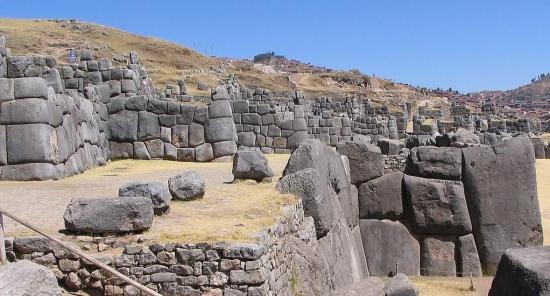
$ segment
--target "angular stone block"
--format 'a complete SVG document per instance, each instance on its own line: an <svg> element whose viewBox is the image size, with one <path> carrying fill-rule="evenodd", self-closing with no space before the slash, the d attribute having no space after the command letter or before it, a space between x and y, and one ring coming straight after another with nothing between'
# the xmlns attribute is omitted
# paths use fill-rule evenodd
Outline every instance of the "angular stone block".
<svg viewBox="0 0 550 296"><path fill-rule="evenodd" d="M210 143L233 140L236 138L236 131L234 123L232 118L218 118L214 119L209 119L205 125L205 130L206 140Z"/></svg>
<svg viewBox="0 0 550 296"><path fill-rule="evenodd" d="M381 176L384 174L384 163L382 155L379 148L373 145L366 145L353 142L346 142L337 145L337 152L348 157L350 165L352 183L359 186L360 184Z"/></svg>
<svg viewBox="0 0 550 296"><path fill-rule="evenodd" d="M456 276L455 247L453 239L445 238L427 237L422 241L421 256L421 274L424 276Z"/></svg>
<svg viewBox="0 0 550 296"><path fill-rule="evenodd" d="M38 162L38 163L45 162L56 163L59 157L58 151L57 138L54 128L46 124L24 124L22 125L11 125L7 126L6 134L7 138L7 146L8 164L14 164Z"/></svg>
<svg viewBox="0 0 550 296"><path fill-rule="evenodd" d="M160 139L160 126L159 122L158 115L145 111L139 111L138 114L138 140L142 141L154 139Z"/></svg>
<svg viewBox="0 0 550 296"><path fill-rule="evenodd" d="M133 142L137 140L138 132L138 112L125 110L115 114L109 115L109 125L111 136L111 140L122 142Z"/></svg>
<svg viewBox="0 0 550 296"><path fill-rule="evenodd" d="M451 180L461 180L462 172L462 152L460 148L424 146L412 148L407 167L408 174L420 177Z"/></svg>
<svg viewBox="0 0 550 296"><path fill-rule="evenodd" d="M48 99L48 89L47 84L45 79L38 77L27 77L25 78L18 78L14 80L14 95L15 99L28 98L41 98Z"/></svg>
<svg viewBox="0 0 550 296"><path fill-rule="evenodd" d="M394 172L369 181L360 185L359 188L359 217L362 219L398 219L403 214L402 193L402 187L403 173L399 172Z"/></svg>

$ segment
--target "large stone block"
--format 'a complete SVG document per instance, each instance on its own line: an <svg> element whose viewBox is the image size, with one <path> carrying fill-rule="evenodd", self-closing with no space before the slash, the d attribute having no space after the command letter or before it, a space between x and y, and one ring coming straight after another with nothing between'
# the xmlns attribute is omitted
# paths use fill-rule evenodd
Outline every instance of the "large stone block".
<svg viewBox="0 0 550 296"><path fill-rule="evenodd" d="M503 255L499 263L495 278L493 280L491 288L489 292L489 296L536 296L550 295L550 261L550 247L537 248L531 247L532 248L508 249Z"/></svg>
<svg viewBox="0 0 550 296"><path fill-rule="evenodd" d="M214 157L212 145L208 143L205 143L195 147L195 157L196 161L201 162L205 162L213 160Z"/></svg>
<svg viewBox="0 0 550 296"><path fill-rule="evenodd" d="M191 123L189 126L188 131L189 138L188 143L190 147L195 147L204 143L205 142L204 127L203 125L195 123Z"/></svg>
<svg viewBox="0 0 550 296"><path fill-rule="evenodd" d="M109 115L109 125L111 137L111 140L122 142L133 142L137 140L138 132L138 112L125 110L115 114Z"/></svg>
<svg viewBox="0 0 550 296"><path fill-rule="evenodd" d="M359 186L360 184L381 176L384 174L384 163L382 155L379 148L373 145L366 145L354 142L346 142L337 145L337 152L347 156L349 160L351 175L351 179L352 183Z"/></svg>
<svg viewBox="0 0 550 296"><path fill-rule="evenodd" d="M538 202L534 151L527 135L521 135L504 141L494 146L463 148L464 164L463 181L473 228L483 269L489 272L495 272L499 261L505 250L509 248L537 246L542 245L543 239L540 210Z"/></svg>
<svg viewBox="0 0 550 296"><path fill-rule="evenodd" d="M402 187L403 173L399 172L394 172L369 181L360 185L359 188L359 217L362 219L398 219L403 214L402 191Z"/></svg>
<svg viewBox="0 0 550 296"><path fill-rule="evenodd" d="M462 235L470 233L472 229L464 192L463 184L458 181L453 181L429 179L405 175L403 183L407 207L408 214L411 218L413 229L418 233L447 235L445 234L455 234Z"/></svg>
<svg viewBox="0 0 550 296"><path fill-rule="evenodd" d="M135 159L150 160L151 160L151 156L144 142L134 142L134 146L133 144L134 149L133 154Z"/></svg>
<svg viewBox="0 0 550 296"><path fill-rule="evenodd" d="M25 78L18 78L14 80L14 95L15 99L26 98L41 98L48 99L48 89L46 81L42 78L36 77L27 77Z"/></svg>
<svg viewBox="0 0 550 296"><path fill-rule="evenodd" d="M172 133L171 138L172 144L180 148L189 146L189 126L185 125L176 125L171 129Z"/></svg>
<svg viewBox="0 0 550 296"><path fill-rule="evenodd" d="M287 144L287 148L292 149L296 148L301 142L307 139L309 139L309 134L305 131L298 131L294 133L289 137L288 136Z"/></svg>
<svg viewBox="0 0 550 296"><path fill-rule="evenodd" d="M252 132L242 132L237 134L238 138L238 143L241 147L242 146L254 147L256 142L256 135Z"/></svg>
<svg viewBox="0 0 550 296"><path fill-rule="evenodd" d="M0 125L0 166L6 165L7 163L7 145L6 130L6 126L2 125Z"/></svg>
<svg viewBox="0 0 550 296"><path fill-rule="evenodd" d="M21 125L11 125L7 126L7 146L8 164L14 164L36 162L47 162L56 163L59 157L57 141L57 136L54 128L46 124L25 124Z"/></svg>
<svg viewBox="0 0 550 296"><path fill-rule="evenodd" d="M233 164L232 173L235 179L249 179L254 180L259 182L269 178L273 177L273 172L269 165L267 160L259 148L255 147L243 147L245 146L239 148L233 159Z"/></svg>
<svg viewBox="0 0 550 296"><path fill-rule="evenodd" d="M138 114L138 140L142 141L154 139L160 139L160 126L159 122L158 115L145 111L139 111Z"/></svg>
<svg viewBox="0 0 550 296"><path fill-rule="evenodd" d="M256 113L243 113L241 116L241 123L244 124L255 125L257 126L262 125L262 120L260 115Z"/></svg>
<svg viewBox="0 0 550 296"><path fill-rule="evenodd" d="M234 140L236 137L236 131L234 123L232 117L230 118L221 118L211 119L206 122L205 127L205 133L207 142L212 143L216 142Z"/></svg>
<svg viewBox="0 0 550 296"><path fill-rule="evenodd" d="M453 239L443 238L427 237L423 239L421 251L421 274L425 276L456 276L455 246Z"/></svg>
<svg viewBox="0 0 550 296"><path fill-rule="evenodd" d="M48 124L50 121L50 112L48 112L50 108L50 104L47 100L35 98L26 98L2 103L0 109L0 124L24 124L43 123Z"/></svg>
<svg viewBox="0 0 550 296"><path fill-rule="evenodd" d="M209 117L210 119L219 118L223 118L232 117L232 112L230 103L226 100L219 100L217 101L212 101L208 108Z"/></svg>
<svg viewBox="0 0 550 296"><path fill-rule="evenodd" d="M382 276L395 275L397 261L399 272L409 275L419 275L420 271L420 247L418 241L412 236L404 225L399 222L394 222L387 220L360 220L360 225L364 249L367 260L369 271L371 276Z"/></svg>
<svg viewBox="0 0 550 296"><path fill-rule="evenodd" d="M169 212L172 197L169 190L167 185L163 183L157 182L151 182L147 183L141 182L131 183L126 184L119 188L119 197L149 197L152 201L154 213L157 215L161 215L165 214Z"/></svg>
<svg viewBox="0 0 550 296"><path fill-rule="evenodd" d="M154 159L160 159L164 158L164 143L162 140L158 139L153 139L155 140L144 141L145 145L150 156Z"/></svg>
<svg viewBox="0 0 550 296"><path fill-rule="evenodd" d="M108 233L119 233L141 231L145 230L151 227L154 214L152 200L148 197L127 197L123 198L84 199L73 198L67 207L63 217L65 222L65 226L68 230L81 233L99 234Z"/></svg>
<svg viewBox="0 0 550 296"><path fill-rule="evenodd" d="M0 78L0 103L2 102L9 101L14 99L14 79Z"/></svg>
<svg viewBox="0 0 550 296"><path fill-rule="evenodd" d="M457 263L458 268L459 276L466 277L470 276L477 277L482 276L482 271L478 253L473 234L469 234L464 236L459 237L457 249L458 251L458 265Z"/></svg>
<svg viewBox="0 0 550 296"><path fill-rule="evenodd" d="M221 142L217 142L212 145L213 146L214 158L217 158L226 156L230 156L234 155L237 151L237 146L235 142L233 141L223 141Z"/></svg>
<svg viewBox="0 0 550 296"><path fill-rule="evenodd" d="M49 163L25 163L27 164L9 165L5 166L1 168L0 179L6 181L40 181L53 179L57 179L61 177L57 166Z"/></svg>
<svg viewBox="0 0 550 296"><path fill-rule="evenodd" d="M133 158L134 155L133 150L133 144L131 143L125 143L109 142L110 144L111 156L112 159L129 159Z"/></svg>
<svg viewBox="0 0 550 296"><path fill-rule="evenodd" d="M427 146L421 146L412 149L408 160L407 169L408 174L421 177L429 178L453 180L461 180L462 170L462 151L458 148L451 148Z"/></svg>

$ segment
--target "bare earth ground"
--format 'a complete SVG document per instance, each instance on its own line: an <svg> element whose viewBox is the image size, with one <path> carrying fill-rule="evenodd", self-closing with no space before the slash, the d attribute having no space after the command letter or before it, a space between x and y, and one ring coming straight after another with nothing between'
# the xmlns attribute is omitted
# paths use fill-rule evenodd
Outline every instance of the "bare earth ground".
<svg viewBox="0 0 550 296"><path fill-rule="evenodd" d="M266 155L275 174L272 183L239 182L234 184L227 184L232 180L231 163L187 163L157 160L149 161L124 160L111 162L107 166L94 169L80 175L58 181L32 182L0 182L0 206L40 227L50 233L55 233L64 228L62 216L66 205L72 197L116 197L120 186L128 182L145 181L167 182L168 178L184 170L196 170L206 180L207 186L205 199L188 202L173 202L171 211L167 216L155 218L152 228L143 235L157 241L240 241L252 239L250 235L273 223L280 212L281 206L294 202L293 197L276 193L274 187L288 159L288 155ZM470 291L470 278L423 277L419 276L410 278L419 289L422 296L470 296L487 295L493 277L473 278L475 291ZM550 160L536 160L539 201L545 238L544 245L550 245ZM31 233L7 218L7 236Z"/></svg>
<svg viewBox="0 0 550 296"><path fill-rule="evenodd" d="M63 229L63 213L70 199L74 197L97 198L118 197L118 188L129 182L147 181L167 182L168 178L186 170L195 170L206 180L206 191L204 199L185 202L173 200L170 214L162 217L155 217L152 228L142 236L158 241L186 241L190 242L207 241L236 241L251 240L250 235L274 223L281 212L281 207L294 201L293 196L279 194L274 188L288 160L289 155L266 155L275 174L272 183L240 182L232 183L232 162L194 163L154 160L149 161L131 160L112 161L106 166L93 169L82 174L58 181L30 182L0 182L0 207L22 218L48 232L54 234ZM7 218L7 236L31 233L26 229Z"/></svg>

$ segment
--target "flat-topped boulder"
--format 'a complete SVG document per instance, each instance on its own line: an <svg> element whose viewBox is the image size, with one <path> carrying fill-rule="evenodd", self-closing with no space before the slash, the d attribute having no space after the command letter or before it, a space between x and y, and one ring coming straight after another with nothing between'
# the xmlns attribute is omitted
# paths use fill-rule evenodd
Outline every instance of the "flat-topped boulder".
<svg viewBox="0 0 550 296"><path fill-rule="evenodd" d="M245 180L248 179L258 181L258 182L266 180L270 181L273 176L273 172L268 163L266 158L259 148L255 147L247 147L241 146L234 156L232 172L235 179Z"/></svg>
<svg viewBox="0 0 550 296"><path fill-rule="evenodd" d="M407 172L408 174L420 177L441 179L454 180L461 180L462 170L462 152L460 148L425 146L412 148L407 165Z"/></svg>
<svg viewBox="0 0 550 296"><path fill-rule="evenodd" d="M153 207L155 215L162 215L168 213L170 209L170 205L172 197L170 193L167 185L159 182L137 182L125 184L119 189L119 197L131 197L138 196L149 197L153 203Z"/></svg>
<svg viewBox="0 0 550 296"><path fill-rule="evenodd" d="M70 231L82 233L95 234L136 232L145 230L151 227L154 215L152 199L148 197L126 197L122 198L101 198L91 199L73 198L67 207L64 214L65 227Z"/></svg>
<svg viewBox="0 0 550 296"><path fill-rule="evenodd" d="M508 249L504 254L499 262L496 274L489 292L489 296L537 296L550 295L550 247L534 247L530 248Z"/></svg>

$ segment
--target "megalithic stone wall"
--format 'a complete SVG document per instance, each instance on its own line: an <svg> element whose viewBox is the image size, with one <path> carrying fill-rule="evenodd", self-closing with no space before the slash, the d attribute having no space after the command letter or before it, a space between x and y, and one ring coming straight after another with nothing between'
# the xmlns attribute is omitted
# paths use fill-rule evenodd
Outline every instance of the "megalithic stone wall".
<svg viewBox="0 0 550 296"><path fill-rule="evenodd" d="M110 156L107 139L105 132L106 112L101 112L103 106L92 88L87 91L87 99L78 93L62 94L56 94L52 87L48 87L45 79L38 77L27 77L23 78L0 78L0 180L34 180L57 179L76 174L97 165L104 164Z"/></svg>

